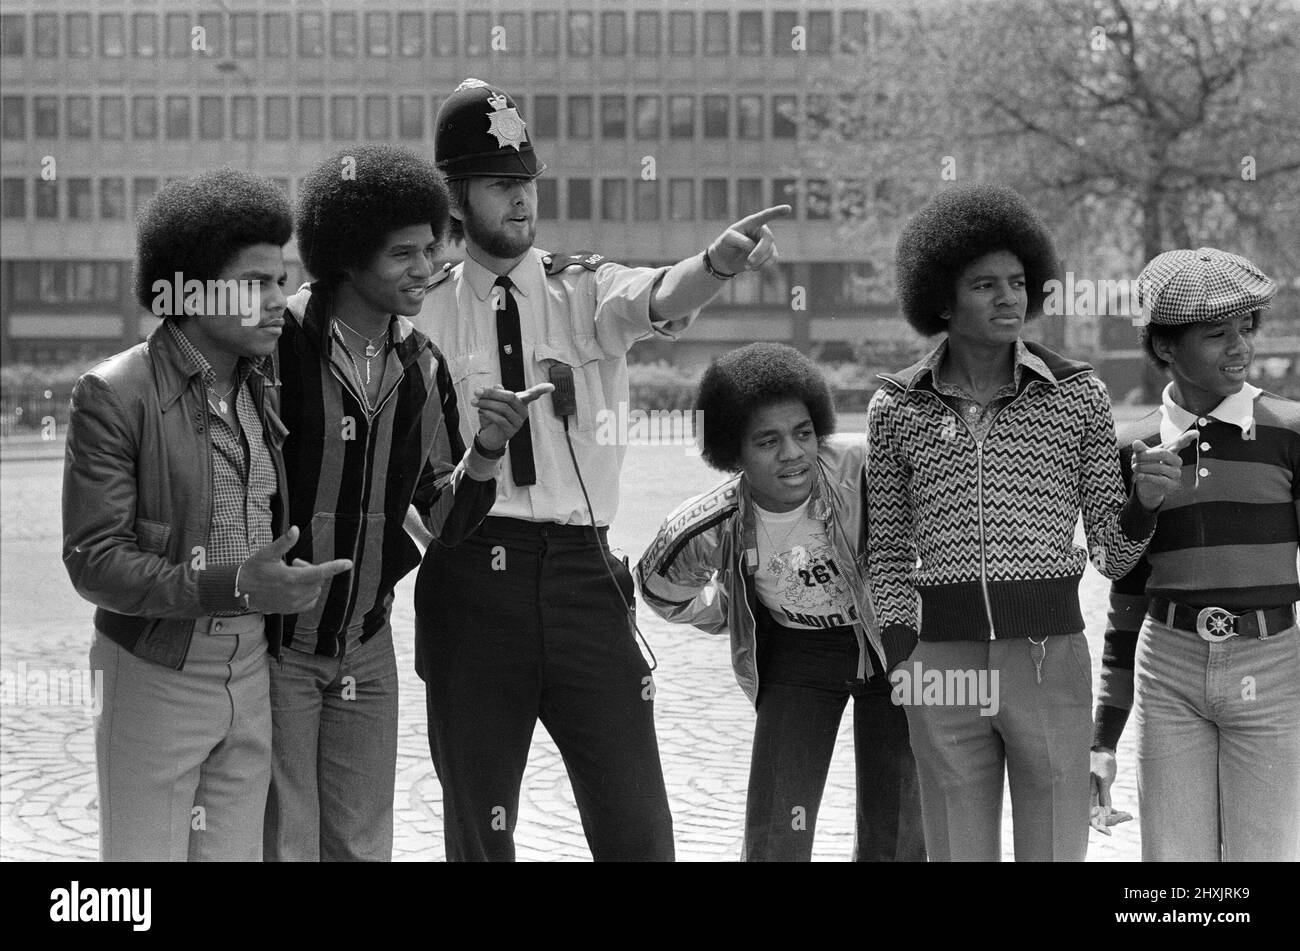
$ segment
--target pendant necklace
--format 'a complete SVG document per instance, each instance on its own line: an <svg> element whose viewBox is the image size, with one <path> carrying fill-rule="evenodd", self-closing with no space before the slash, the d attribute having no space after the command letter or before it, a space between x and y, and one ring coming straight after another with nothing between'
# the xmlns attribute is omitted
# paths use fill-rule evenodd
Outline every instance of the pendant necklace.
<svg viewBox="0 0 1300 951"><path fill-rule="evenodd" d="M208 387L209 393L216 393L217 397L216 407L223 416L229 412L229 407L227 401L236 386L232 384L224 393L217 393L214 387ZM209 395L209 401L211 401L211 395Z"/></svg>

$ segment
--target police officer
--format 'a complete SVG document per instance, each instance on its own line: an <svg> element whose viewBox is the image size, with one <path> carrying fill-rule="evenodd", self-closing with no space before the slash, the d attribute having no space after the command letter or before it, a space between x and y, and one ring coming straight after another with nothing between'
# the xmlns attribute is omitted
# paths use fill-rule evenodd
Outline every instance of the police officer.
<svg viewBox="0 0 1300 951"><path fill-rule="evenodd" d="M616 512L624 443L596 424L629 398L626 352L638 339L676 338L728 279L776 257L768 221L791 214L789 205L771 207L735 223L699 252L668 268L631 268L610 262L600 253L552 254L534 246L539 164L524 119L503 89L469 78L444 103L437 118L435 157L452 190L452 236L465 240L466 260L435 278L416 323L446 355L459 401L476 407L476 393L497 383L517 389L551 379L558 391L529 407L529 419L507 446L494 507L479 532L453 550L432 543L416 580L417 669L426 686L430 749L443 788L445 836L448 860L513 860L519 793L534 728L539 717L564 757L589 845L596 860L672 860L672 826L654 730L652 680L630 623L634 591L631 573L608 549L605 533Z"/></svg>

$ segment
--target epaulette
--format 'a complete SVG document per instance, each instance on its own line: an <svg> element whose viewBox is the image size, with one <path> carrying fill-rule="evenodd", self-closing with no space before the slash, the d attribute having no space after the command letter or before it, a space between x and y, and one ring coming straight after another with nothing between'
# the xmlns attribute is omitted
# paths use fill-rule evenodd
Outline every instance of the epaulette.
<svg viewBox="0 0 1300 951"><path fill-rule="evenodd" d="M433 276L430 282L426 287L426 291L431 290L449 277L453 267L452 263L445 263L441 271Z"/></svg>
<svg viewBox="0 0 1300 951"><path fill-rule="evenodd" d="M608 259L602 254L589 251L582 251L577 253L567 254L547 254L543 256L542 262L546 268L548 276L555 276L560 274L569 267L580 266L594 272L601 264L608 263Z"/></svg>

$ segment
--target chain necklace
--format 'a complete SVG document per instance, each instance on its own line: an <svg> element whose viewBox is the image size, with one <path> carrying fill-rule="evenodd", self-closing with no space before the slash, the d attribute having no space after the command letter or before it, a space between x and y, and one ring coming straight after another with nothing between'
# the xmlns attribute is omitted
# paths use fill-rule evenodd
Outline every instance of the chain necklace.
<svg viewBox="0 0 1300 951"><path fill-rule="evenodd" d="M220 414L224 417L229 411L229 406L227 401L237 384L233 384L223 393L218 393L215 388L210 386L206 387L207 396L210 406L213 392L217 394L217 403L213 408L217 409Z"/></svg>
<svg viewBox="0 0 1300 951"><path fill-rule="evenodd" d="M368 417L373 417L375 409L370 402L368 391L370 383L370 361L366 360L366 380L362 383L360 370L357 361L352 352L340 334L337 339L343 350L354 376L362 407ZM386 366L386 360L381 366L380 377L379 381L381 386ZM386 357L387 346L383 351Z"/></svg>
<svg viewBox="0 0 1300 951"><path fill-rule="evenodd" d="M389 343L387 339L382 347L376 348L370 342L385 334L381 334L368 340L348 326L350 331L365 340L367 345L364 352L366 372L365 377L365 388L371 384L371 361L375 356L386 355ZM358 384L360 387L360 376L359 369L352 353L341 333L338 333L338 339L349 359L357 375ZM347 327L341 320L335 317L335 323ZM383 373L383 369L381 365L381 380Z"/></svg>
<svg viewBox="0 0 1300 951"><path fill-rule="evenodd" d="M369 359L378 355L380 351L373 342L387 333L387 327L382 331L371 338L367 338L353 328L348 325L339 318L335 317L335 321L355 335L365 343L364 356Z"/></svg>
<svg viewBox="0 0 1300 951"><path fill-rule="evenodd" d="M756 513L757 520L770 548L769 566L778 573L787 570L798 570L804 563L807 555L806 551L802 546L798 546L790 553L791 557L787 560L783 556L783 547L789 540L794 531L798 528L806 515L806 511L796 519L792 520L790 527L786 530L779 545L774 540L767 526L766 521L761 514Z"/></svg>

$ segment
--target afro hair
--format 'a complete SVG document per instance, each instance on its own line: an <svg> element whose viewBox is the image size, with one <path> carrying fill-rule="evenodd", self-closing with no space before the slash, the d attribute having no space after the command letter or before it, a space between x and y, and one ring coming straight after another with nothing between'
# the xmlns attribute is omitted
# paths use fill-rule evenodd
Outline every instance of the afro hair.
<svg viewBox="0 0 1300 951"><path fill-rule="evenodd" d="M302 182L297 211L298 244L304 265L314 278L335 287L346 277L346 269L367 267L392 231L412 225L430 223L435 241L442 241L446 233L450 202L445 180L433 163L407 148L385 145L360 145L340 150L313 169Z"/></svg>
<svg viewBox="0 0 1300 951"><path fill-rule="evenodd" d="M973 261L992 252L1007 251L1015 255L1024 267L1028 300L1027 317L1040 316L1046 295L1045 282L1058 277L1059 264L1051 238L1022 197L1012 189L991 185L972 185L949 188L929 200L905 226L896 247L896 273L899 301L904 315L915 331L930 337L946 329L947 323L941 315L954 301L957 279L962 269Z"/></svg>
<svg viewBox="0 0 1300 951"><path fill-rule="evenodd" d="M822 374L814 363L794 348L778 343L758 342L733 350L715 359L704 373L699 386L695 409L703 414L703 458L711 467L733 473L740 470L741 446L753 413L766 406L787 400L799 400L806 406L819 440L835 431L835 414L831 392Z"/></svg>
<svg viewBox="0 0 1300 951"><path fill-rule="evenodd" d="M141 212L137 222L137 251L135 271L135 295L142 306L151 310L155 299L154 285L159 279L171 283L179 272L185 280L214 281L240 251L255 244L268 243L280 248L288 242L293 232L292 212L286 194L271 181L234 168L222 168L190 178L172 180L164 185Z"/></svg>

